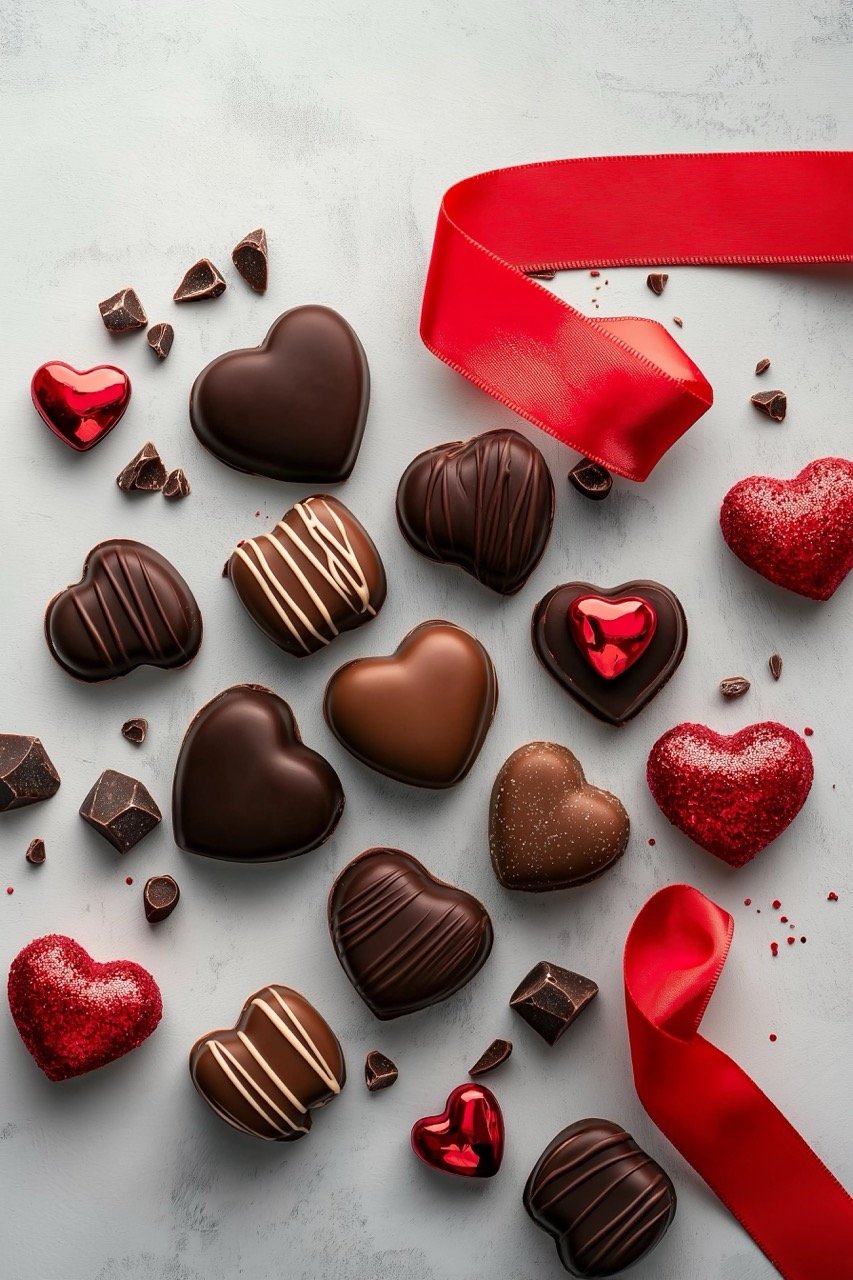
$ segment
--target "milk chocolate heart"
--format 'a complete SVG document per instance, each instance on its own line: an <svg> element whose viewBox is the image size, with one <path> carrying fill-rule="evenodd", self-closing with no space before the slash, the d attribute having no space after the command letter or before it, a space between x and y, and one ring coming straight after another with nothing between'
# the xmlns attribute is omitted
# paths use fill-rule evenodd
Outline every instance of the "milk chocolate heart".
<svg viewBox="0 0 853 1280"><path fill-rule="evenodd" d="M203 706L189 726L177 761L173 789L173 824L176 843L183 849L212 858L241 862L264 862L296 857L322 844L334 831L344 807L344 794L337 774L323 757L303 744L290 706L267 687L246 684L230 687Z"/></svg>
<svg viewBox="0 0 853 1280"><path fill-rule="evenodd" d="M313 305L294 308L277 319L260 347L231 351L217 358L197 376L190 395L190 422L201 443L223 462L241 471L299 483L332 483L345 480L353 470L363 434L369 400L369 373L365 353L355 332L341 316L327 307Z"/></svg>
<svg viewBox="0 0 853 1280"><path fill-rule="evenodd" d="M210 1107L233 1128L267 1141L296 1141L309 1132L312 1123L311 1110L325 1105L340 1093L345 1083L345 1062L340 1043L323 1017L300 993L286 986L270 985L249 996L233 1029L214 1031L197 1041L190 1053L190 1075L197 1090Z"/></svg>
<svg viewBox="0 0 853 1280"><path fill-rule="evenodd" d="M502 766L492 790L489 819L489 842L493 866L499 882L508 888L537 892L578 886L599 877L617 862L626 849L630 826L627 812L615 796L587 783L580 761L564 746L546 742L531 742L517 749Z"/></svg>
<svg viewBox="0 0 853 1280"><path fill-rule="evenodd" d="M603 722L621 726L639 713L665 685L681 662L687 642L687 624L681 604L673 593L657 582L637 580L607 590L584 582L572 582L555 588L539 602L533 614L532 639L535 652L546 669L576 702Z"/></svg>
<svg viewBox="0 0 853 1280"><path fill-rule="evenodd" d="M414 548L432 560L458 565L491 589L508 596L522 587L542 557L550 535L554 511L554 485L541 451L516 431L504 429L485 433L466 442L455 442L433 448L417 456L403 475L397 491L396 510L401 531Z"/></svg>
<svg viewBox="0 0 853 1280"><path fill-rule="evenodd" d="M98 682L122 676L145 664L166 669L186 666L197 655L202 639L202 617L190 588L168 560L150 547L134 541L116 539L99 544L87 555L81 580L58 593L47 605L44 629L51 654L67 673L85 682Z"/></svg>
<svg viewBox="0 0 853 1280"><path fill-rule="evenodd" d="M812 461L794 479L782 480L764 476L749 476L732 487L723 500L720 517L723 535L731 550L750 568L779 586L816 600L829 600L853 567L853 461L829 456Z"/></svg>
<svg viewBox="0 0 853 1280"><path fill-rule="evenodd" d="M33 376L31 384L32 400L41 418L57 437L77 452L87 451L99 443L121 419L129 402L132 388L128 376L118 367L104 365L80 372L62 361L53 361L41 365Z"/></svg>
<svg viewBox="0 0 853 1280"><path fill-rule="evenodd" d="M492 923L484 906L469 893L436 879L417 859L399 850L375 847L349 862L335 882L329 896L328 917L333 945L343 969L362 999L379 1019L387 1020L428 1007L449 997L474 977L490 954L493 938Z"/></svg>
<svg viewBox="0 0 853 1280"><path fill-rule="evenodd" d="M497 677L489 655L479 641L459 627L445 621L427 621L408 633L392 657L357 659L343 666L330 678L325 695L325 717L334 734L352 754L378 772L411 785L430 788L447 788L464 778L476 760L494 716L498 697Z"/></svg>
<svg viewBox="0 0 853 1280"><path fill-rule="evenodd" d="M456 1087L448 1097L443 1114L417 1119L411 1131L411 1145L416 1155L430 1167L449 1173L470 1178L488 1178L497 1174L501 1165L504 1147L504 1124L501 1109L493 1093L485 1086L468 1083Z"/></svg>

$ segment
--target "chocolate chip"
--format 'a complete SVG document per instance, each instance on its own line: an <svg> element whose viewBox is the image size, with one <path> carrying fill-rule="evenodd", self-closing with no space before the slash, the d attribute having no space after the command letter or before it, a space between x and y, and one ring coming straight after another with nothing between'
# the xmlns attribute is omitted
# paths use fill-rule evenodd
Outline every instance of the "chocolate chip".
<svg viewBox="0 0 853 1280"><path fill-rule="evenodd" d="M116 478L117 485L124 492L157 492L163 489L167 476L166 469L155 445L149 440L123 469Z"/></svg>
<svg viewBox="0 0 853 1280"><path fill-rule="evenodd" d="M143 902L146 919L150 923L156 923L166 919L170 915L177 905L180 897L180 889L173 877L169 875L155 876L148 879L143 890Z"/></svg>
<svg viewBox="0 0 853 1280"><path fill-rule="evenodd" d="M765 357L758 361L755 367L755 375L760 376L765 373L771 364L770 359Z"/></svg>
<svg viewBox="0 0 853 1280"><path fill-rule="evenodd" d="M606 468L591 460L585 458L575 465L568 474L569 481L576 490L584 496L593 500L598 501L605 499L611 491L613 483L612 476Z"/></svg>
<svg viewBox="0 0 853 1280"><path fill-rule="evenodd" d="M40 865L44 863L46 859L46 852L44 840L40 838L35 838L30 843L26 851L26 860L33 865Z"/></svg>
<svg viewBox="0 0 853 1280"><path fill-rule="evenodd" d="M165 360L171 349L174 339L174 330L170 323L158 323L150 328L147 334L147 343L159 360Z"/></svg>
<svg viewBox="0 0 853 1280"><path fill-rule="evenodd" d="M786 394L779 389L754 394L751 398L751 403L760 411L764 413L776 422L781 422L785 419L787 406Z"/></svg>
<svg viewBox="0 0 853 1280"><path fill-rule="evenodd" d="M664 291L669 278L668 273L650 273L647 277L647 286L655 295L660 296Z"/></svg>
<svg viewBox="0 0 853 1280"><path fill-rule="evenodd" d="M145 786L137 780L108 768L100 776L84 800L79 811L82 818L123 854L145 837L162 820L161 812Z"/></svg>
<svg viewBox="0 0 853 1280"><path fill-rule="evenodd" d="M768 665L773 679L778 681L781 675L783 663L779 654L775 653L769 658Z"/></svg>
<svg viewBox="0 0 853 1280"><path fill-rule="evenodd" d="M181 500L190 494L191 490L189 482L182 468L178 468L170 472L163 487L163 496L170 500Z"/></svg>
<svg viewBox="0 0 853 1280"><path fill-rule="evenodd" d="M262 227L248 233L235 247L232 252L232 261L239 274L253 290L261 294L266 291L268 282L268 255L266 233Z"/></svg>
<svg viewBox="0 0 853 1280"><path fill-rule="evenodd" d="M373 1050L367 1054L365 1062L365 1082L369 1091L373 1092L390 1087L395 1083L398 1077L398 1070L394 1062L379 1051Z"/></svg>
<svg viewBox="0 0 853 1280"><path fill-rule="evenodd" d="M132 288L125 288L109 298L99 303L99 310L104 324L108 331L114 334L124 334L146 327L147 317L137 294Z"/></svg>
<svg viewBox="0 0 853 1280"><path fill-rule="evenodd" d="M510 999L510 1005L549 1045L553 1045L597 994L599 989L595 982L583 976L546 961L540 961L530 972L514 991Z"/></svg>
<svg viewBox="0 0 853 1280"><path fill-rule="evenodd" d="M187 270L172 298L176 302L182 302L217 298L225 291L226 283L220 272L208 258L202 258Z"/></svg>
<svg viewBox="0 0 853 1280"><path fill-rule="evenodd" d="M134 745L139 746L144 742L148 731L148 723L146 719L139 717L128 719L122 726L121 733L126 739Z"/></svg>
<svg viewBox="0 0 853 1280"><path fill-rule="evenodd" d="M2 733L0 737L0 813L45 800L53 796L60 786L60 778L40 740L34 736Z"/></svg>
<svg viewBox="0 0 853 1280"><path fill-rule="evenodd" d="M673 316L672 318L673 322L677 327L682 328L684 323L682 318L679 316Z"/></svg>
<svg viewBox="0 0 853 1280"><path fill-rule="evenodd" d="M741 676L735 676L721 680L719 687L722 695L728 699L733 699L744 695L750 689L750 681Z"/></svg>
<svg viewBox="0 0 853 1280"><path fill-rule="evenodd" d="M473 1078L489 1073L508 1059L512 1052L512 1043L506 1039L496 1038L469 1070L468 1074Z"/></svg>

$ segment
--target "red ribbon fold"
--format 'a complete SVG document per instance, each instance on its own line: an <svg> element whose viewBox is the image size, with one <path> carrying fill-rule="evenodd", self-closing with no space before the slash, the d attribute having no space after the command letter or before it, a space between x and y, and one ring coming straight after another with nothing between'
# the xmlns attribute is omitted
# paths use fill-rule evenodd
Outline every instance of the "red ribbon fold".
<svg viewBox="0 0 853 1280"><path fill-rule="evenodd" d="M629 1039L637 1094L650 1117L728 1207L786 1280L853 1280L853 1200L778 1109L739 1066L697 1032L725 962L733 933L733 917L694 888L675 884L656 893L640 911L625 942L624 973Z"/></svg>
<svg viewBox="0 0 853 1280"><path fill-rule="evenodd" d="M520 166L475 175L450 187L441 204L423 301L420 336L434 354L502 403L582 454L631 479L644 480L668 448L711 406L713 395L708 381L665 328L646 317L586 317L524 273L587 267L686 264L783 265L853 261L853 152L761 152L583 158Z"/></svg>

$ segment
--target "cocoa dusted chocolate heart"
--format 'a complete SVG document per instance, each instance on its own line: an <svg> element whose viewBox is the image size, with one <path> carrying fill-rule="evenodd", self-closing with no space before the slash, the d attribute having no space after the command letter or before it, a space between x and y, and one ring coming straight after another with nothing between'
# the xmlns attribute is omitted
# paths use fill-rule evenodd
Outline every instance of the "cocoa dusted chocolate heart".
<svg viewBox="0 0 853 1280"><path fill-rule="evenodd" d="M535 607L532 625L532 645L544 667L575 701L600 720L618 727L633 718L651 701L672 676L682 660L687 640L687 623L682 606L675 594L657 582L638 580L607 589L584 582L571 582L554 588Z"/></svg>
<svg viewBox="0 0 853 1280"><path fill-rule="evenodd" d="M493 940L492 923L484 906L471 894L437 879L414 857L397 849L371 848L346 865L332 887L328 907L329 929L338 959L356 990L378 1019L389 1020L433 1005L451 996L474 977L489 956Z"/></svg>
<svg viewBox="0 0 853 1280"><path fill-rule="evenodd" d="M492 790L489 818L489 844L494 871L501 884L508 888L537 892L567 888L587 883L608 871L622 857L628 842L630 826L628 815L618 797L587 783L581 764L568 748L554 743L532 742L517 749L502 766Z"/></svg>
<svg viewBox="0 0 853 1280"><path fill-rule="evenodd" d="M380 773L410 785L435 789L453 786L467 775L479 753L494 716L498 695L496 671L485 648L469 633L449 622L435 620L422 623L408 634L391 657L355 659L337 670L327 685L324 708L326 719L335 736L357 758Z"/></svg>
<svg viewBox="0 0 853 1280"><path fill-rule="evenodd" d="M259 347L227 352L210 363L197 377L190 394L190 424L201 443L223 462L240 471L298 483L333 483L345 480L353 469L361 442L369 403L369 373L366 355L354 330L338 313L321 305L295 307L278 318Z"/></svg>
<svg viewBox="0 0 853 1280"><path fill-rule="evenodd" d="M321 845L333 832L344 808L344 795L339 778L325 758L303 744L291 708L283 699L264 686L245 684L226 689L201 708L187 730L176 765L173 789L173 821L175 840L181 848L211 858L239 862L267 862L299 856Z"/></svg>

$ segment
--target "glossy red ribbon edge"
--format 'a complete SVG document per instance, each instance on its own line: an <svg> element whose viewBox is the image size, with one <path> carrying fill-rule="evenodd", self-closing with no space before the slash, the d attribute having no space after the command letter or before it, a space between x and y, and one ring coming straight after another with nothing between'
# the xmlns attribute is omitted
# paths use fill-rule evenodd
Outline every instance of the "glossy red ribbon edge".
<svg viewBox="0 0 853 1280"><path fill-rule="evenodd" d="M580 453L633 480L645 480L667 449L712 406L713 390L705 377L662 324L647 318L585 316L530 278L528 272L641 265L790 265L853 262L853 152L806 151L654 155L567 159L495 170L464 179L446 192L441 204L422 305L420 334L428 349L491 396Z"/></svg>
<svg viewBox="0 0 853 1280"><path fill-rule="evenodd" d="M853 1199L771 1101L736 1063L697 1032L726 960L733 932L732 916L693 887L675 884L659 891L643 907L629 932L624 952L624 974L629 1040L637 1094L652 1120L723 1201L786 1280L853 1280Z"/></svg>

